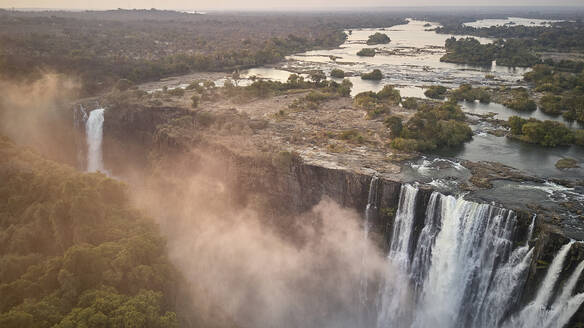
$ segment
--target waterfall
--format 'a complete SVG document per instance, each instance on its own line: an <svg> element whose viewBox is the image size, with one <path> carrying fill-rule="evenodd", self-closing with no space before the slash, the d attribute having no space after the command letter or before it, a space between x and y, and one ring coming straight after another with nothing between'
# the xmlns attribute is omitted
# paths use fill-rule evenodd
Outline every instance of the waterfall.
<svg viewBox="0 0 584 328"><path fill-rule="evenodd" d="M396 270L392 270L392 276L386 278L385 284L381 290L379 305L380 307L377 322L377 327L401 327L401 325L411 321L411 311L408 310L412 305L412 295L410 288L408 272L410 267L409 255L410 245L410 240L413 234L415 206L415 202L418 189L410 185L402 185L398 207L394 221L389 253L388 258ZM400 283L393 283L396 281Z"/></svg>
<svg viewBox="0 0 584 328"><path fill-rule="evenodd" d="M363 250L362 262L361 266L362 270L365 270L367 263L367 249L369 234L370 227L377 211L378 201L378 190L379 180L377 176L374 176L371 178L368 195L368 200L365 211L364 233L362 246ZM364 276L366 275L362 271L360 285L361 283L360 294L360 300L362 305L367 306L368 298L368 277Z"/></svg>
<svg viewBox="0 0 584 328"><path fill-rule="evenodd" d="M562 328L568 323L570 319L584 302L584 293L572 296L576 284L584 268L584 261L582 261L572 273L562 288L555 301L552 301L557 289L555 288L559 283L558 279L563 268L564 262L574 242L572 241L562 247L550 265L542 282L538 290L535 300L529 304L504 324L506 328L516 327L523 328L537 327L552 328Z"/></svg>
<svg viewBox="0 0 584 328"><path fill-rule="evenodd" d="M378 210L378 189L380 180L377 176L373 176L370 182L368 194L368 199L364 215L365 216L363 233L362 248L361 270L360 275L359 300L361 307L359 322L361 327L365 327L370 326L371 316L375 309L371 309L369 297L370 289L369 280L370 278L367 274L367 262L369 251L369 232Z"/></svg>
<svg viewBox="0 0 584 328"><path fill-rule="evenodd" d="M364 227L365 239L368 239L368 235L371 223L373 216L377 213L378 199L378 191L377 193L379 183L379 179L377 176L373 176L370 182L369 190L368 195L368 200L365 211L365 222Z"/></svg>
<svg viewBox="0 0 584 328"><path fill-rule="evenodd" d="M86 137L88 149L87 156L87 172L95 172L100 171L105 172L102 159L102 143L103 133L104 111L102 107L91 111L86 122Z"/></svg>
<svg viewBox="0 0 584 328"><path fill-rule="evenodd" d="M534 213L532 220L532 221L528 229L528 234L526 240L525 245L528 245L529 241L532 239L537 215L535 214Z"/></svg>
<svg viewBox="0 0 584 328"><path fill-rule="evenodd" d="M377 327L417 328L438 327L450 328L475 327L536 327L540 321L544 327L563 327L578 309L584 300L584 294L572 295L580 275L584 269L584 261L575 269L559 293L554 293L566 257L573 242L562 246L549 268L534 301L522 309L517 309L528 276L534 253L528 242L533 236L536 219L535 215L528 229L526 242L514 248L512 238L516 228L516 214L512 211L485 204L480 204L466 200L461 197L446 196L436 192L431 194L425 209L423 221L416 217L416 209L424 197L418 197L419 190L412 185L402 185L399 203L389 243L388 264L393 269L380 289L378 300ZM560 295L553 301L554 294Z"/></svg>

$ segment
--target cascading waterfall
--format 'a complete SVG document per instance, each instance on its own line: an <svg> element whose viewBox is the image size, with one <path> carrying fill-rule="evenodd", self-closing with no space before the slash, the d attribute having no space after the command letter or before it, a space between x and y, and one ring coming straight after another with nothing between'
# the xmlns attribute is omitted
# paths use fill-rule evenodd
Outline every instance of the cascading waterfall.
<svg viewBox="0 0 584 328"><path fill-rule="evenodd" d="M102 154L103 123L104 121L104 108L99 108L91 111L86 122L86 137L88 149L87 156L87 172L96 172L98 171L105 172L103 165Z"/></svg>
<svg viewBox="0 0 584 328"><path fill-rule="evenodd" d="M574 242L574 240L562 247L548 268L546 275L538 290L535 300L529 304L516 315L506 322L504 327L509 328L513 327L526 328L532 327L561 328L565 326L578 309L584 303L584 293L572 296L576 284L584 268L584 260L579 264L565 283L554 302L553 299L560 274L562 270L564 262Z"/></svg>
<svg viewBox="0 0 584 328"><path fill-rule="evenodd" d="M373 216L377 213L378 195L378 190L379 180L377 176L373 176L370 182L369 190L368 195L368 200L365 211L364 234L362 249L363 247L362 268L366 268L367 254L366 255L367 249L368 238L370 227L374 218ZM361 276L360 300L363 305L367 307L368 297L368 280L364 273L362 273Z"/></svg>
<svg viewBox="0 0 584 328"><path fill-rule="evenodd" d="M365 218L363 230L362 253L359 295L359 300L361 307L359 322L360 326L365 327L370 326L371 314L374 309L370 309L369 294L369 278L366 273L367 267L367 261L369 237L369 232L375 216L378 211L378 193L379 179L376 175L371 178L369 189L367 204L365 210Z"/></svg>
<svg viewBox="0 0 584 328"><path fill-rule="evenodd" d="M535 327L539 321L545 327L563 327L578 309L584 300L584 294L571 295L584 268L584 262L575 269L554 301L553 298L565 258L573 243L565 244L558 253L550 267L534 301L520 310L516 309L529 274L534 252L529 243L533 235L536 217L532 219L525 243L513 249L512 236L515 230L516 214L512 211L485 204L480 204L465 200L461 197L446 196L436 192L432 193L426 206L422 229L416 237L416 223L422 221L415 217L418 189L410 185L403 185L391 236L388 258L389 265L394 268L380 289L377 314L377 327L421 328L432 327L454 328L459 327Z"/></svg>

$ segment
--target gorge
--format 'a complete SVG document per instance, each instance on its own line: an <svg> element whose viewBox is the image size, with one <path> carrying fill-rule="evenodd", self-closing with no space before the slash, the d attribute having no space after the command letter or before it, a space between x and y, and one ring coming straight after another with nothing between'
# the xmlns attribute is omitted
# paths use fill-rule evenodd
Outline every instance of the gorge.
<svg viewBox="0 0 584 328"><path fill-rule="evenodd" d="M394 181L374 175L365 175L345 170L320 167L292 160L281 165L255 158L242 156L225 149L211 152L223 162L224 169L214 177L238 198L231 200L244 204L250 200L240 196L256 194L268 199L277 216L284 214L300 215L317 205L322 197L329 197L342 206L354 209L362 214L361 228L365 246L354 245L362 253L361 262L351 264L362 268L358 278L351 280L357 290L350 318L349 313L331 313L329 318L335 327L425 327L436 324L442 327L533 327L536 323L549 327L563 327L569 323L581 320L584 291L581 275L584 268L584 244L565 237L556 227L533 214L467 200L462 196L444 195L425 186ZM155 134L149 129L177 114L169 109L157 112L132 112L131 120L109 122L106 109L104 130L118 136L116 143L127 142L161 150L169 156L175 154L181 141L160 143L144 136ZM387 266L382 275L369 274L368 261L379 261L366 245L371 241L381 250ZM95 137L95 130L87 128L88 159L98 158L101 149L91 146L90 139ZM203 154L220 145L207 145L196 151ZM189 160L189 166L200 166L196 157ZM90 111L89 122L92 114L103 114L102 108ZM309 310L300 305L298 314ZM111 158L106 147L103 156ZM128 127L139 122L140 126Z"/></svg>

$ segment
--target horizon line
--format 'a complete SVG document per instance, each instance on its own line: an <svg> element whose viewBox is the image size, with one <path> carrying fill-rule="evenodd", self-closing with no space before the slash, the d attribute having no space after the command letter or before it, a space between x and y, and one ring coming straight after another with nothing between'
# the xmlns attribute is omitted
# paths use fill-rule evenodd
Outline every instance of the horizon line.
<svg viewBox="0 0 584 328"><path fill-rule="evenodd" d="M474 9L481 8L490 9L497 8L501 9L508 8L514 8L518 9L525 8L543 8L552 9L559 8L563 9L568 8L580 8L584 9L584 3L580 4L537 5L431 5L433 6L422 5L400 6L396 5L374 6L362 6L352 5L332 7L287 6L264 8L180 8L158 8L154 7L134 8L127 7L97 8L81 8L59 7L0 7L0 10L14 10L25 11L29 10L36 11L110 11L125 10L129 11L136 10L182 11L188 10L193 11L244 11L248 12L259 11L282 10L288 10L292 11L297 10L307 11L328 10L352 10L361 11L369 9L420 9L443 8L449 8Z"/></svg>

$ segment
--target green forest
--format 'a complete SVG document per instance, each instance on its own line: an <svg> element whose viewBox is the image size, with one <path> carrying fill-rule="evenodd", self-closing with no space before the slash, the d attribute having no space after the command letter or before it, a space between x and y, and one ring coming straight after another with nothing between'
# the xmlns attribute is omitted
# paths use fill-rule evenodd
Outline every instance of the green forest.
<svg viewBox="0 0 584 328"><path fill-rule="evenodd" d="M441 148L458 146L472 139L472 130L464 121L465 115L455 101L448 101L439 105L429 105L425 104L419 107L413 117L404 124L401 118L397 116L391 116L385 119L384 123L391 131L392 138L391 146L396 149L406 151L418 151L422 152L435 150Z"/></svg>
<svg viewBox="0 0 584 328"><path fill-rule="evenodd" d="M496 60L497 65L513 67L528 67L536 64L540 62L539 58L530 48L526 41L514 39L504 40L498 40L492 43L486 44L481 44L477 39L469 37L457 39L454 36L445 41L445 47L447 52L440 60L444 62L489 66L491 65L492 61Z"/></svg>
<svg viewBox="0 0 584 328"><path fill-rule="evenodd" d="M532 70L524 75L524 79L535 86L535 91L544 93L544 95L539 101L540 108L546 113L556 115L563 115L566 119L584 122L584 63L565 61L556 62L552 61L547 61L543 64L534 66Z"/></svg>
<svg viewBox="0 0 584 328"><path fill-rule="evenodd" d="M69 167L46 160L30 149L18 147L6 137L0 137L0 213L0 327L61 327L176 327L180 324L175 311L179 276L167 258L165 241L152 221L130 206L125 185L98 173L81 173Z"/></svg>

